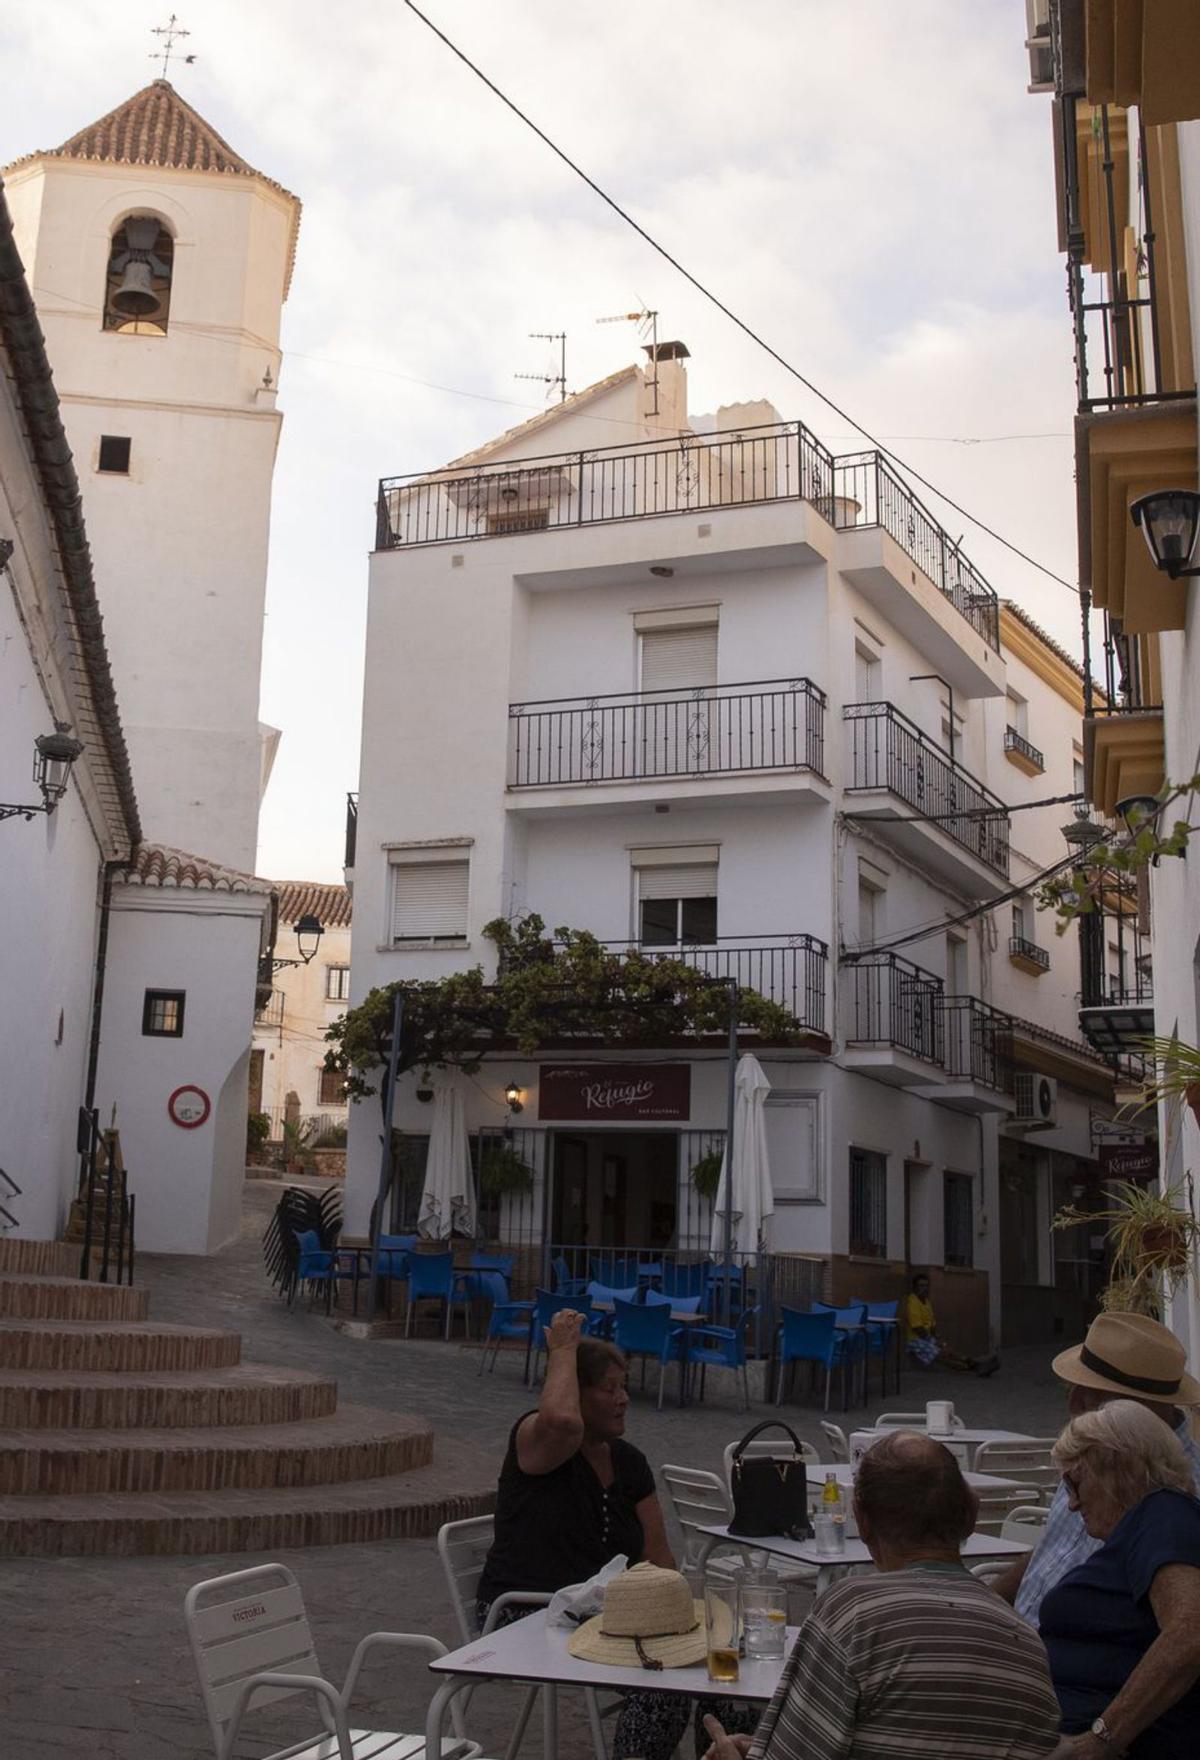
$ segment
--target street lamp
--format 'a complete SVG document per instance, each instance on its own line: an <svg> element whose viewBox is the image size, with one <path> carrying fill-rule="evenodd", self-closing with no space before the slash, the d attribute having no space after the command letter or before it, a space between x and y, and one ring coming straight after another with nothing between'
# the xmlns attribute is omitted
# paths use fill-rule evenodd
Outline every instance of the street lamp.
<svg viewBox="0 0 1200 1760"><path fill-rule="evenodd" d="M69 735L67 723L55 723L55 733L38 736L35 740L33 778L43 796L40 804L22 804L0 803L0 821L17 815L29 821L37 813L52 815L67 789L72 766L84 749L83 744Z"/></svg>
<svg viewBox="0 0 1200 1760"><path fill-rule="evenodd" d="M1134 836L1142 829L1152 826L1158 814L1160 804L1156 796L1149 794L1134 794L1115 803L1116 814L1123 820L1129 833Z"/></svg>
<svg viewBox="0 0 1200 1760"><path fill-rule="evenodd" d="M305 914L293 926L300 957L292 959L271 958L271 971L291 967L306 966L311 963L318 949L323 933L323 925L315 915Z"/></svg>
<svg viewBox="0 0 1200 1760"><path fill-rule="evenodd" d="M518 1114L523 1111L522 1088L514 1081L510 1081L505 1090L505 1097L508 1108L511 1113Z"/></svg>
<svg viewBox="0 0 1200 1760"><path fill-rule="evenodd" d="M1189 566L1196 551L1200 528L1200 493L1182 488L1151 492L1130 505L1131 520L1142 532L1156 568L1173 580L1200 575L1200 569Z"/></svg>

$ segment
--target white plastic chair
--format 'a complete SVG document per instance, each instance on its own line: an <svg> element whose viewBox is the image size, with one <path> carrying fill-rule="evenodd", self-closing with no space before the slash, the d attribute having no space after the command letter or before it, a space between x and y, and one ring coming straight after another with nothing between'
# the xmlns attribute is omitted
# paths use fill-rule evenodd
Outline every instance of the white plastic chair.
<svg viewBox="0 0 1200 1760"><path fill-rule="evenodd" d="M1051 1458L1055 1438L1037 1438L1021 1442L997 1441L982 1443L975 1451L973 1470L1016 1481L1031 1497L1050 1504L1060 1480L1060 1475Z"/></svg>
<svg viewBox="0 0 1200 1760"><path fill-rule="evenodd" d="M989 1535L1001 1535L1006 1521L1020 1504L1021 1492L1017 1490L1006 1491L996 1490L979 1490L979 1509L974 1532Z"/></svg>
<svg viewBox="0 0 1200 1760"><path fill-rule="evenodd" d="M252 1699L259 1707L305 1693L317 1696L324 1731L267 1756L263 1760L367 1760L404 1760L424 1750L424 1737L353 1729L348 1724L349 1706L366 1653L376 1647L408 1650L431 1660L448 1654L444 1645L424 1634L375 1632L362 1639L355 1649L343 1687L339 1690L321 1675L299 1585L286 1566L269 1564L223 1575L194 1585L185 1598L185 1620L218 1760L230 1760ZM455 1736L442 1742L442 1760L453 1755L468 1760L482 1751L464 1738L461 1709L455 1701L450 1710Z"/></svg>
<svg viewBox="0 0 1200 1760"><path fill-rule="evenodd" d="M1048 1504L1034 1505L1018 1505L1010 1509L1004 1518L1000 1531L1001 1537L1007 1540L1028 1541L1031 1547L1036 1544L1049 1515Z"/></svg>
<svg viewBox="0 0 1200 1760"><path fill-rule="evenodd" d="M927 1427L927 1413L922 1409L920 1412L889 1412L880 1414L874 1422L874 1429L904 1428L924 1432ZM962 1419L955 1414L951 1421L952 1429L962 1430L965 1426Z"/></svg>
<svg viewBox="0 0 1200 1760"><path fill-rule="evenodd" d="M972 1575L986 1582L991 1582L1004 1576L1011 1567L1011 1561L994 1559L983 1561L968 1567Z"/></svg>
<svg viewBox="0 0 1200 1760"><path fill-rule="evenodd" d="M464 1645L495 1628L507 1608L514 1606L529 1608L548 1605L551 1598L549 1594L505 1593L492 1602L483 1626L478 1622L477 1595L479 1581L494 1539L494 1517L489 1515L443 1524L437 1533L436 1544L457 1625ZM506 1760L511 1760L518 1750L539 1692L544 1689L533 1685L527 1689L506 1750ZM602 1714L595 1688L584 1689L596 1760L609 1760L601 1723ZM619 1708L620 1704L605 1708L603 1716ZM464 1706L468 1703L473 1689L467 1689Z"/></svg>
<svg viewBox="0 0 1200 1760"><path fill-rule="evenodd" d="M829 1443L831 1459L834 1463L849 1463L850 1455L848 1438L844 1430L832 1421L820 1420L820 1426Z"/></svg>

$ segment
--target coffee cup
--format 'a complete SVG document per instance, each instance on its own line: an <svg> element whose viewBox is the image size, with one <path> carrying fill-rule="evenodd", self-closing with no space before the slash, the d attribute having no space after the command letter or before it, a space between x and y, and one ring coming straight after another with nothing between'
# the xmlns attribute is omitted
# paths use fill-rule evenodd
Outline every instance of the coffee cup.
<svg viewBox="0 0 1200 1760"><path fill-rule="evenodd" d="M938 1400L926 1402L926 1427L929 1434L939 1436L949 1434L953 1427L954 1407L951 1401Z"/></svg>

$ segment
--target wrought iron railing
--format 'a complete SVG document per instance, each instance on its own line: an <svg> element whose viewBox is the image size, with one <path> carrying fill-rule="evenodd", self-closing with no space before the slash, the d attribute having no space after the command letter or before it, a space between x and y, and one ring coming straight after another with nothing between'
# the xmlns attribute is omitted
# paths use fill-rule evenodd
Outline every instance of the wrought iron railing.
<svg viewBox="0 0 1200 1760"><path fill-rule="evenodd" d="M1012 726L1006 726L1004 740L1004 749L1006 753L1011 752L1018 754L1039 770L1045 770L1044 754L1033 745Z"/></svg>
<svg viewBox="0 0 1200 1760"><path fill-rule="evenodd" d="M679 961L715 979L735 979L741 990L752 990L786 1010L797 1024L817 1033L825 1033L828 951L827 944L808 934L744 937L718 937L713 944L670 947L636 947L628 941L602 941L604 948L636 952L643 958Z"/></svg>
<svg viewBox="0 0 1200 1760"><path fill-rule="evenodd" d="M278 1028L282 1030L285 1008L285 993L279 989L272 989L269 998L260 1006L255 1008L254 1023L256 1029Z"/></svg>
<svg viewBox="0 0 1200 1760"><path fill-rule="evenodd" d="M881 526L994 650L999 653L999 609L997 595L880 452L872 451L834 459L835 523L842 527Z"/></svg>
<svg viewBox="0 0 1200 1760"><path fill-rule="evenodd" d="M1007 878L1009 863L1009 823L1005 804L965 770L895 707L886 703L846 704L843 713L851 734L850 773L847 792L886 789L928 818L932 824L993 871Z"/></svg>
<svg viewBox="0 0 1200 1760"><path fill-rule="evenodd" d="M1037 944L1019 936L1011 936L1009 940L1009 951L1010 957L1023 959L1038 966L1043 970L1048 970L1051 962L1049 953Z"/></svg>
<svg viewBox="0 0 1200 1760"><path fill-rule="evenodd" d="M135 1248L136 1196L129 1192L127 1172L117 1153L115 1131L107 1139L100 1127L98 1110L79 1108L77 1132L77 1151L80 1157L79 1195L83 1208L83 1236L79 1277L88 1281L94 1271L99 1282L133 1283Z"/></svg>
<svg viewBox="0 0 1200 1760"><path fill-rule="evenodd" d="M944 981L893 952L867 953L843 963L841 979L843 1034L848 1044L896 1048L930 1064L941 1065L945 1057L944 997Z"/></svg>
<svg viewBox="0 0 1200 1760"><path fill-rule="evenodd" d="M358 815L358 792L348 792L346 796L346 807L344 853L344 868L353 869L355 865Z"/></svg>
<svg viewBox="0 0 1200 1760"><path fill-rule="evenodd" d="M1103 697L1093 694L1089 714L1100 717L1131 713L1155 712L1161 710L1161 695L1155 688L1157 680L1152 671L1153 651L1143 637L1123 630L1120 619L1111 616L1106 612L1104 616L1104 632L1102 648L1102 665Z"/></svg>
<svg viewBox="0 0 1200 1760"><path fill-rule="evenodd" d="M0 1232L6 1232L11 1228L18 1226L19 1219L9 1207L8 1201L22 1196L22 1188L4 1169L0 1167L0 1179L3 1183L3 1198L0 1202Z"/></svg>
<svg viewBox="0 0 1200 1760"><path fill-rule="evenodd" d="M999 651L998 597L880 452L863 452L836 459L802 423L763 424L720 435L680 435L678 439L581 450L382 479L378 489L376 547L382 550L437 543L463 543L479 539L789 500L805 500L838 529L882 526L995 651Z"/></svg>
<svg viewBox="0 0 1200 1760"><path fill-rule="evenodd" d="M944 1022L945 1068L949 1077L970 1081L1003 1093L1012 1093L1013 1083L1012 1038L1013 1018L976 997L965 995L945 996L941 1004Z"/></svg>
<svg viewBox="0 0 1200 1760"><path fill-rule="evenodd" d="M803 770L823 774L825 693L806 678L640 694L623 693L510 704L508 782L510 788L714 775L775 769Z"/></svg>

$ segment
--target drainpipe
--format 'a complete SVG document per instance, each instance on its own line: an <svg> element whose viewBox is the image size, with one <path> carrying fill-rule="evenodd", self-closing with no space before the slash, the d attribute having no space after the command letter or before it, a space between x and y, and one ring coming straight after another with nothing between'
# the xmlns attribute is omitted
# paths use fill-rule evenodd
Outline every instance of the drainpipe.
<svg viewBox="0 0 1200 1760"><path fill-rule="evenodd" d="M83 1106L89 1113L93 1110L101 1035L101 1026L113 881L117 873L124 871L129 865L128 858L104 863L99 928L94 972L92 1012L87 1072Z"/></svg>

